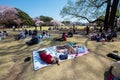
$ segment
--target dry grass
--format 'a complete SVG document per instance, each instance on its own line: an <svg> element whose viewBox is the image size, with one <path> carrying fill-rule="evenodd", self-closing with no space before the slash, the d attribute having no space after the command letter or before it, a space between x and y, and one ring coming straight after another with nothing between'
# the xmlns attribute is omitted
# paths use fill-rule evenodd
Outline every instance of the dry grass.
<svg viewBox="0 0 120 80"><path fill-rule="evenodd" d="M70 60L65 60L67 61L62 62L60 66L54 65L40 69L41 70L35 71L33 69L33 60L32 60L28 62L24 62L24 59L29 56L32 57L32 51L40 48L45 47L62 44L65 44L66 42L53 42L51 39L47 40L43 40L45 41L45 44L39 44L32 46L27 46L26 47L25 42L29 40L29 38L27 39L16 41L14 41L13 37L11 37L8 39L4 39L4 40L0 42L0 80L105 80L104 78L104 74L107 69L113 61L107 58L106 55L108 53L113 51L114 50L118 50L120 49L120 45L119 47L120 42L113 42L105 43L105 45L101 44L103 43L98 43L93 41L89 41L87 38L80 35L76 35L72 38L68 38L68 40L67 42L72 41L74 41L79 42L77 43L81 45L85 45L91 50L90 54L85 55L81 57L78 57L74 59ZM53 36L57 36L58 35L52 34ZM12 34L16 34L14 33L12 32Z"/></svg>

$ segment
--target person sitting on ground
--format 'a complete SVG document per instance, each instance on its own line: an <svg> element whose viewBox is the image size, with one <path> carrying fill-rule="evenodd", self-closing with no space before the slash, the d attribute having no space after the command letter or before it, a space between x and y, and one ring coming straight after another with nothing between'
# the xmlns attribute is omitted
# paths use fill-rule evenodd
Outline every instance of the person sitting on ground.
<svg viewBox="0 0 120 80"><path fill-rule="evenodd" d="M95 31L91 37L91 40L97 40L98 33L96 32Z"/></svg>
<svg viewBox="0 0 120 80"><path fill-rule="evenodd" d="M111 31L111 27L110 25L107 31L107 33L111 33L112 29Z"/></svg>
<svg viewBox="0 0 120 80"><path fill-rule="evenodd" d="M102 32L99 39L101 39L98 41L102 42L105 42L107 39L106 33L103 31Z"/></svg>
<svg viewBox="0 0 120 80"><path fill-rule="evenodd" d="M50 28L49 26L48 30L52 30L51 26Z"/></svg>
<svg viewBox="0 0 120 80"><path fill-rule="evenodd" d="M8 33L5 29L3 32L3 35L8 36Z"/></svg>
<svg viewBox="0 0 120 80"><path fill-rule="evenodd" d="M73 37L73 34L70 30L67 35L67 37Z"/></svg>
<svg viewBox="0 0 120 80"><path fill-rule="evenodd" d="M106 33L103 31L102 30L101 37L102 38L106 39Z"/></svg>
<svg viewBox="0 0 120 80"><path fill-rule="evenodd" d="M77 34L76 31L75 27L73 30L74 35L75 34Z"/></svg>
<svg viewBox="0 0 120 80"><path fill-rule="evenodd" d="M113 37L117 37L117 33L115 31L111 31L111 36Z"/></svg>
<svg viewBox="0 0 120 80"><path fill-rule="evenodd" d="M46 32L46 36L50 36L50 34L47 30Z"/></svg>
<svg viewBox="0 0 120 80"><path fill-rule="evenodd" d="M14 36L15 40L18 40L26 38L25 37L25 35L23 31L18 34Z"/></svg>
<svg viewBox="0 0 120 80"><path fill-rule="evenodd" d="M25 33L23 32L22 31L19 35L19 39L24 39L25 37Z"/></svg>
<svg viewBox="0 0 120 80"><path fill-rule="evenodd" d="M27 37L28 33L28 30L26 28L24 32L26 37Z"/></svg>
<svg viewBox="0 0 120 80"><path fill-rule="evenodd" d="M109 43L112 39L112 36L110 32L107 34L107 40Z"/></svg>
<svg viewBox="0 0 120 80"><path fill-rule="evenodd" d="M58 58L46 53L46 51L44 50L42 51L38 51L40 57L42 61L46 62L48 64L56 64L60 65L59 60Z"/></svg>
<svg viewBox="0 0 120 80"><path fill-rule="evenodd" d="M106 40L102 37L101 36L98 32L96 39L97 37L96 41L98 42L102 42L100 41Z"/></svg>
<svg viewBox="0 0 120 80"><path fill-rule="evenodd" d="M0 42L2 39L3 35L1 31L0 32Z"/></svg>
<svg viewBox="0 0 120 80"><path fill-rule="evenodd" d="M50 38L50 33L47 31L46 31L43 37L46 38Z"/></svg>
<svg viewBox="0 0 120 80"><path fill-rule="evenodd" d="M67 41L66 33L63 33L62 38L64 41Z"/></svg>
<svg viewBox="0 0 120 80"><path fill-rule="evenodd" d="M111 64L112 68L112 74L116 77L120 79L120 61L116 61L118 62L115 62Z"/></svg>
<svg viewBox="0 0 120 80"><path fill-rule="evenodd" d="M58 41L67 41L66 35L67 34L63 33L61 38L55 39L53 40Z"/></svg>
<svg viewBox="0 0 120 80"><path fill-rule="evenodd" d="M43 39L46 34L45 30L44 29L42 33L42 37Z"/></svg>
<svg viewBox="0 0 120 80"><path fill-rule="evenodd" d="M3 35L2 31L0 31L0 37L4 36Z"/></svg>
<svg viewBox="0 0 120 80"><path fill-rule="evenodd" d="M102 38L101 37L98 32L94 32L92 36L91 35L91 40L97 40L95 41L100 42Z"/></svg>
<svg viewBox="0 0 120 80"><path fill-rule="evenodd" d="M32 45L40 43L39 42L39 41L38 37L34 34L32 34L32 39L28 42L25 43L28 45Z"/></svg>
<svg viewBox="0 0 120 80"><path fill-rule="evenodd" d="M30 30L28 32L30 37L32 35L32 31Z"/></svg>
<svg viewBox="0 0 120 80"><path fill-rule="evenodd" d="M34 31L33 29L33 34L36 35L37 35L38 31L35 29Z"/></svg>

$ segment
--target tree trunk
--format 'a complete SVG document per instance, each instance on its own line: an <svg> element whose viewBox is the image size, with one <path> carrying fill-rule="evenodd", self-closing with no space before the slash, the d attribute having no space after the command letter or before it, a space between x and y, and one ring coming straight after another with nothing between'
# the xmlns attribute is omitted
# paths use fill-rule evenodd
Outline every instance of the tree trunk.
<svg viewBox="0 0 120 80"><path fill-rule="evenodd" d="M40 32L42 30L42 26L40 24Z"/></svg>
<svg viewBox="0 0 120 80"><path fill-rule="evenodd" d="M37 30L37 26L35 24L35 30Z"/></svg>
<svg viewBox="0 0 120 80"><path fill-rule="evenodd" d="M111 27L112 30L114 28L115 18L117 10L117 5L118 7L119 0L113 0L111 11L110 16L109 24Z"/></svg>
<svg viewBox="0 0 120 80"><path fill-rule="evenodd" d="M108 27L109 20L109 16L110 10L111 0L108 0L107 5L105 17L104 22L104 30L107 31Z"/></svg>

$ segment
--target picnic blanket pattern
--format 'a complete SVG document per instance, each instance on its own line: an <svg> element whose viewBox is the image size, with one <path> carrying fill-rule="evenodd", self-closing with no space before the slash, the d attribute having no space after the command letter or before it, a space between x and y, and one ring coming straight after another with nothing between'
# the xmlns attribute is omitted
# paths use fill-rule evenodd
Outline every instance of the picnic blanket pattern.
<svg viewBox="0 0 120 80"><path fill-rule="evenodd" d="M37 50L33 51L33 58L34 70L37 70L43 67L45 67L50 65L52 64L47 64L41 60L41 59L38 53L37 52L44 49L45 51L46 49L47 54L51 54L52 56L56 56L58 59L60 55L65 53L58 53L56 50L56 46L51 46L53 47L44 48ZM78 52L79 52L78 56L81 56L86 54L89 53L89 52L85 46L81 47L82 48L78 48ZM75 54L69 54L68 57L68 59L72 59L75 58ZM60 60L59 58L60 62L64 61L65 60ZM84 51L83 52L83 47L84 47ZM80 53L80 51L81 51L81 52Z"/></svg>

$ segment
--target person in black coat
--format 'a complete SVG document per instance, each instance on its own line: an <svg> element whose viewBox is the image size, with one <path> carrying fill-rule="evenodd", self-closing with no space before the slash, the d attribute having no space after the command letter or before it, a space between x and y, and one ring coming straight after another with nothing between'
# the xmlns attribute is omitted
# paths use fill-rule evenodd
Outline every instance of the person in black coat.
<svg viewBox="0 0 120 80"><path fill-rule="evenodd" d="M89 35L89 26L86 26L86 34Z"/></svg>

